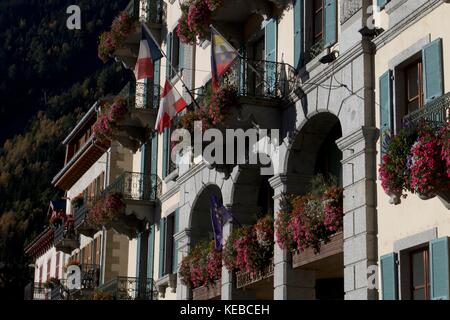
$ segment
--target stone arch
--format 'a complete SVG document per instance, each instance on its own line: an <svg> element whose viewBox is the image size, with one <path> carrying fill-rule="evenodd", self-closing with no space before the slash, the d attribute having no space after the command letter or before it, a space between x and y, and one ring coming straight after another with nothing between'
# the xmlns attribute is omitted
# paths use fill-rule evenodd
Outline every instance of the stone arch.
<svg viewBox="0 0 450 320"><path fill-rule="evenodd" d="M211 224L210 211L210 198L212 194L216 196L222 202L222 196L221 189L215 184L205 184L200 190L197 195L193 203L191 210L189 222L190 228L190 237L191 235L190 243L191 247L196 245L199 241L204 240L213 239L213 233Z"/></svg>
<svg viewBox="0 0 450 320"><path fill-rule="evenodd" d="M338 179L338 183L342 181L342 165L341 167L342 154L341 150L337 147L336 141L342 137L342 130L341 123L338 117L332 113L328 112L316 112L302 122L298 128L297 133L289 147L284 163L284 172L288 175L299 175L305 179L319 173L335 175Z"/></svg>

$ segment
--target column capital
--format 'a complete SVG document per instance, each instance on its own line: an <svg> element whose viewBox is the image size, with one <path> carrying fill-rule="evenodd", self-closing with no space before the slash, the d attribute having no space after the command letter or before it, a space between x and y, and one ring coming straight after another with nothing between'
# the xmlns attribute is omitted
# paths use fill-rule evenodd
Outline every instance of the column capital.
<svg viewBox="0 0 450 320"><path fill-rule="evenodd" d="M187 228L175 234L174 235L174 240L177 241L181 241L186 239L190 239L191 234L191 230Z"/></svg>

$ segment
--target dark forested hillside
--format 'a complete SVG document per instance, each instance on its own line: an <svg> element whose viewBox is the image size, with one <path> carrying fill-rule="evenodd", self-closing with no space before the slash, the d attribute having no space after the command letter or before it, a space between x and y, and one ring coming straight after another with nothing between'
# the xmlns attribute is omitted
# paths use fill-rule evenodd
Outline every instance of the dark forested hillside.
<svg viewBox="0 0 450 320"><path fill-rule="evenodd" d="M45 212L49 201L64 195L50 185L50 180L63 166L64 152L61 142L83 113L100 96L118 91L132 74L120 65L112 63L104 65L97 57L97 45L98 35L109 27L113 19L127 4L129 0L0 0L0 227L0 298L22 298L23 287L30 279L30 270L23 254L23 246L42 230L46 221ZM74 4L80 6L82 13L82 29L74 31L66 29L67 7Z"/></svg>

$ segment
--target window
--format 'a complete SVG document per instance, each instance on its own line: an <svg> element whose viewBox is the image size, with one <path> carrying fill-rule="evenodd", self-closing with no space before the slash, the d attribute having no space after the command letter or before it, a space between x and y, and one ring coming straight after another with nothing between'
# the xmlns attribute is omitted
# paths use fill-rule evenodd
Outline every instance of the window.
<svg viewBox="0 0 450 320"><path fill-rule="evenodd" d="M159 266L160 266L159 276L161 277L172 273L174 269L175 264L177 264L176 259L176 251L177 249L174 240L174 236L177 231L177 212L174 212L165 218L161 219L160 226L160 254L159 258L160 262Z"/></svg>
<svg viewBox="0 0 450 320"><path fill-rule="evenodd" d="M324 21L324 0L314 0L313 9L313 13L314 17L313 26L314 44L318 43L323 39Z"/></svg>
<svg viewBox="0 0 450 320"><path fill-rule="evenodd" d="M428 246L411 252L409 256L410 260L411 280L410 278L411 294L411 300L430 300L430 290L429 257L429 251Z"/></svg>
<svg viewBox="0 0 450 320"><path fill-rule="evenodd" d="M46 272L47 270L46 278L47 282L51 277L51 258L47 260L47 268Z"/></svg>
<svg viewBox="0 0 450 320"><path fill-rule="evenodd" d="M55 277L59 279L61 278L60 271L60 252L57 252L56 255L56 268Z"/></svg>
<svg viewBox="0 0 450 320"><path fill-rule="evenodd" d="M175 72L179 72L183 69L184 65L184 44L180 42L179 38L176 32L172 31L174 32L168 33L166 41L167 41L167 46L166 50L167 54L167 58L170 60L171 64L167 64L166 69L166 78L171 79L176 76Z"/></svg>
<svg viewBox="0 0 450 320"><path fill-rule="evenodd" d="M411 113L419 108L423 107L424 103L423 80L423 74L422 59L418 59L404 68L404 74L406 82L406 91L405 89L406 97L406 114Z"/></svg>

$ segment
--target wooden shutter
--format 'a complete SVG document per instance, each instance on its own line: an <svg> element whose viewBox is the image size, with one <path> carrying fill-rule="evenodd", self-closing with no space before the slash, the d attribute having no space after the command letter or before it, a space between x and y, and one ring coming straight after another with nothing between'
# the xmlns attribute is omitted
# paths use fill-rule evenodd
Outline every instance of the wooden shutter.
<svg viewBox="0 0 450 320"><path fill-rule="evenodd" d="M380 9L383 9L388 2L390 0L377 0L377 4Z"/></svg>
<svg viewBox="0 0 450 320"><path fill-rule="evenodd" d="M51 259L50 257L47 261L47 265L46 280L48 281L50 279L51 275Z"/></svg>
<svg viewBox="0 0 450 320"><path fill-rule="evenodd" d="M274 19L270 19L267 23L265 27L265 60L269 62L277 62L277 21ZM275 93L276 80L276 64L272 63L267 63L266 68L266 83L268 87L268 93Z"/></svg>
<svg viewBox="0 0 450 320"><path fill-rule="evenodd" d="M297 70L302 64L301 56L302 54L302 22L303 4L303 0L295 0L294 7L294 66Z"/></svg>
<svg viewBox="0 0 450 320"><path fill-rule="evenodd" d="M177 273L178 269L178 243L173 237L173 248L172 267L172 273L175 274ZM175 213L174 214L174 235L178 233L179 231L179 209L176 209Z"/></svg>
<svg viewBox="0 0 450 320"><path fill-rule="evenodd" d="M325 0L324 17L325 21L325 25L324 46L329 47L336 43L337 39L337 0Z"/></svg>
<svg viewBox="0 0 450 320"><path fill-rule="evenodd" d="M172 33L168 33L166 39L166 60L167 58L166 65L166 79L171 79L172 70L171 69L172 50Z"/></svg>
<svg viewBox="0 0 450 320"><path fill-rule="evenodd" d="M56 261L55 276L58 280L59 279L61 278L60 271L60 252L57 252L56 255Z"/></svg>
<svg viewBox="0 0 450 320"><path fill-rule="evenodd" d="M449 264L449 242L448 237L445 237L433 240L429 243L430 261L430 273L431 295L431 299L436 300L448 300L450 297L450 286L449 281L450 277Z"/></svg>
<svg viewBox="0 0 450 320"><path fill-rule="evenodd" d="M382 300L398 300L398 278L397 257L397 253L391 253L380 257L381 278L382 290Z"/></svg>
<svg viewBox="0 0 450 320"><path fill-rule="evenodd" d="M152 279L153 279L154 275L154 252L155 232L155 227L153 224L150 228L149 236L148 255L147 274L147 278Z"/></svg>
<svg viewBox="0 0 450 320"><path fill-rule="evenodd" d="M173 260L174 244L173 246L174 238L173 240L175 221L174 214L172 214L167 218L166 223L166 229L165 240L166 244L165 253L165 274L169 274L172 273L173 269Z"/></svg>
<svg viewBox="0 0 450 320"><path fill-rule="evenodd" d="M423 80L424 86L425 104L440 96L443 94L443 74L442 43L442 39L440 38L423 47L423 51L422 49L424 73L423 71L424 82Z"/></svg>
<svg viewBox="0 0 450 320"><path fill-rule="evenodd" d="M165 245L166 245L165 241L166 237L165 238L166 224L166 220L167 219L163 218L160 221L160 230L159 234L160 238L159 247L159 277L165 276L164 275L165 267Z"/></svg>
<svg viewBox="0 0 450 320"><path fill-rule="evenodd" d="M95 259L94 261L95 265L100 266L101 258L101 236L100 236L95 239Z"/></svg>
<svg viewBox="0 0 450 320"><path fill-rule="evenodd" d="M392 119L393 115L392 93L392 72L393 71L389 70L380 77L379 81L379 85L380 115L380 130L381 132L380 137L381 153L381 157L385 151L385 145L384 143L386 135L389 135L392 131Z"/></svg>
<svg viewBox="0 0 450 320"><path fill-rule="evenodd" d="M165 128L163 132L163 156L162 173L162 177L165 178L169 172L169 163L170 153L169 144L170 134L170 130L169 128Z"/></svg>
<svg viewBox="0 0 450 320"><path fill-rule="evenodd" d="M137 248L136 255L136 278L140 278L140 250L141 234L139 233L137 237L137 243L136 250Z"/></svg>

